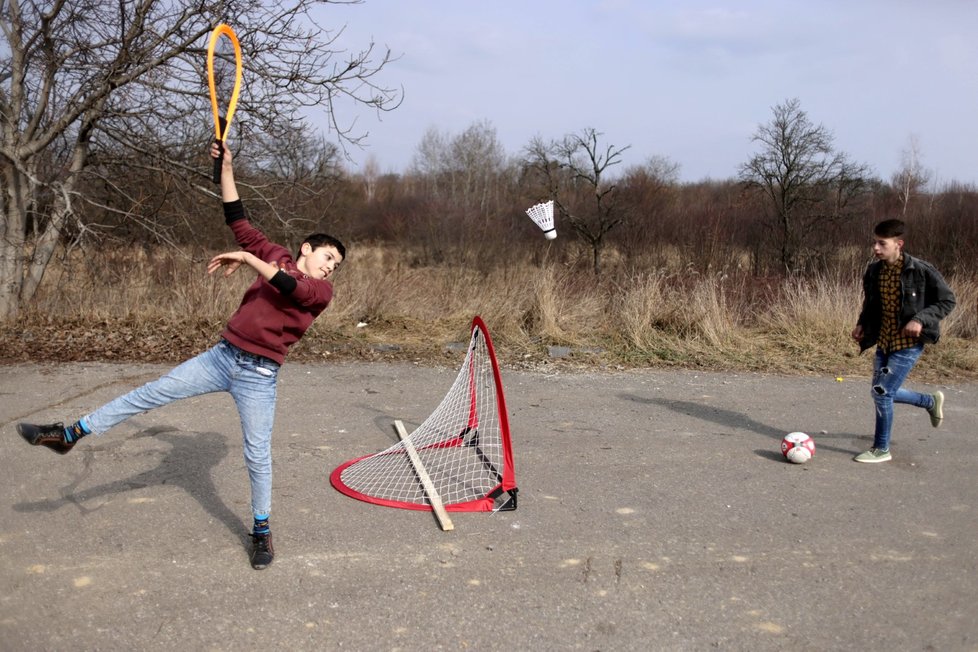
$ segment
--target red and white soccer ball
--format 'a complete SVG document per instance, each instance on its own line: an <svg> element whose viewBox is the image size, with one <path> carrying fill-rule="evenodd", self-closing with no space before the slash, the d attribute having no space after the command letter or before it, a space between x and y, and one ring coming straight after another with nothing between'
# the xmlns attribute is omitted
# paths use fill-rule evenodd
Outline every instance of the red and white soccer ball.
<svg viewBox="0 0 978 652"><path fill-rule="evenodd" d="M814 456L816 448L814 440L807 434L802 432L792 432L783 437L781 444L781 451L785 458L790 462L797 464L802 464L808 461Z"/></svg>

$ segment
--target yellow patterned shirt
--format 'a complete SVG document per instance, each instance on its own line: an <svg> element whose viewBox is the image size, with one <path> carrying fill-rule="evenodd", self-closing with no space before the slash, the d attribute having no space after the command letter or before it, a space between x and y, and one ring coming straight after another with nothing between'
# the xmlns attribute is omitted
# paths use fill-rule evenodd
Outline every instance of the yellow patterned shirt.
<svg viewBox="0 0 978 652"><path fill-rule="evenodd" d="M900 278L904 262L902 254L895 264L884 264L879 279L879 288L882 305L882 320L878 346L887 353L912 347L917 344L917 339L902 334L899 321L901 305L901 287Z"/></svg>

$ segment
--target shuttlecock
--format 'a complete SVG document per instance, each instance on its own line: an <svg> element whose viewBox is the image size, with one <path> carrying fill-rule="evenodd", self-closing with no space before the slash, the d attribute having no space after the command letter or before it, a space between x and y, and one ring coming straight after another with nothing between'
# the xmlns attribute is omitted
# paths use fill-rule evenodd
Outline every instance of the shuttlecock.
<svg viewBox="0 0 978 652"><path fill-rule="evenodd" d="M556 231L553 221L553 210L554 202L551 200L533 206L526 210L527 215L542 229L546 238L551 240L556 238Z"/></svg>

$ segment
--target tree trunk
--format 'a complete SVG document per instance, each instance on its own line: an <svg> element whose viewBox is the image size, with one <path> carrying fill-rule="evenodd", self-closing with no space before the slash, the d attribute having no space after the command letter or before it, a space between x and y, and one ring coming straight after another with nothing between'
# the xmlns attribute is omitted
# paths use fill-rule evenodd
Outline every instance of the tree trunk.
<svg viewBox="0 0 978 652"><path fill-rule="evenodd" d="M65 225L72 213L71 198L76 188L79 176L87 164L90 147L90 137L95 127L95 121L103 109L105 102L103 97L83 118L76 141L73 148L71 164L68 174L63 183L53 185L53 189L56 193L51 213L42 233L38 237L34 245L34 252L24 273L19 299L23 303L33 298L42 280L48 265L55 252L63 234Z"/></svg>
<svg viewBox="0 0 978 652"><path fill-rule="evenodd" d="M26 211L25 200L33 195L27 187L27 179L7 160L0 167L0 215L3 221L0 225L0 321L16 317L19 311L23 276Z"/></svg>
<svg viewBox="0 0 978 652"><path fill-rule="evenodd" d="M793 240L793 229L791 217L782 209L781 222L782 226L781 241L781 262L786 274L790 277L794 272L793 265L794 267L795 254Z"/></svg>
<svg viewBox="0 0 978 652"><path fill-rule="evenodd" d="M19 272L23 264L23 246L6 238L0 238L0 290L0 320L6 320L17 316L19 305L19 288L21 276ZM5 215L4 219L9 221L9 215Z"/></svg>
<svg viewBox="0 0 978 652"><path fill-rule="evenodd" d="M22 304L31 300L35 295L50 261L58 245L61 228L65 220L65 215L63 209L58 209L34 244L34 251L23 274L19 299Z"/></svg>

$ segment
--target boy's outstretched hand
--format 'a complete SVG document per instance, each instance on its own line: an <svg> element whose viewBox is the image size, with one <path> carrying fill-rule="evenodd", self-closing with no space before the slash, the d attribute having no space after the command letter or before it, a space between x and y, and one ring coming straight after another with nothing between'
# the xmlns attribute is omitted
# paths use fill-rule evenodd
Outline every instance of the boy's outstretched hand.
<svg viewBox="0 0 978 652"><path fill-rule="evenodd" d="M216 255L208 262L207 269L209 275L222 267L226 267L223 275L227 277L234 273L242 264L247 264L267 280L271 279L279 270L278 264L274 262L270 263L263 261L247 251L237 250Z"/></svg>
<svg viewBox="0 0 978 652"><path fill-rule="evenodd" d="M225 266L224 276L227 277L234 273L246 260L247 252L241 251L235 251L216 255L208 262L207 269L207 273L211 274L220 268Z"/></svg>

